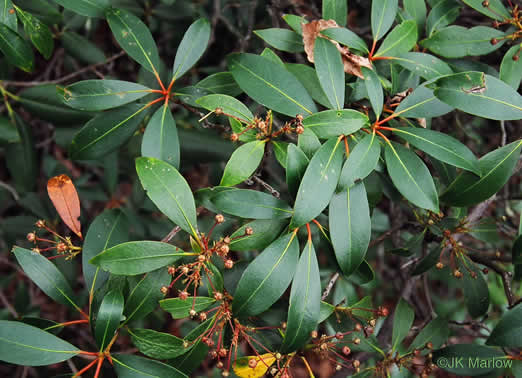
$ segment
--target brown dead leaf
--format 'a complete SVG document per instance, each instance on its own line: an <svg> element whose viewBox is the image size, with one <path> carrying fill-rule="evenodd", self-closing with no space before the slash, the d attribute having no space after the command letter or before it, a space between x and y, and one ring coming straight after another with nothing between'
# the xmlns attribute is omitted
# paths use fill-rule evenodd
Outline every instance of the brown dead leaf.
<svg viewBox="0 0 522 378"><path fill-rule="evenodd" d="M63 175L56 176L48 180L47 187L48 194L53 204L64 223L77 235L82 239L81 226L79 221L80 211L80 203L78 195L74 185L71 180L67 175L61 174Z"/></svg>
<svg viewBox="0 0 522 378"><path fill-rule="evenodd" d="M314 61L314 51L315 41L321 31L329 28L340 27L334 20L325 20L321 19L304 24L302 24L303 38L304 47L308 60L313 63ZM341 47L339 43L323 35L320 37L327 39L337 47L341 55L345 72L362 78L364 77L361 71L361 67L366 67L370 69L373 69L372 65L369 59L352 53L350 52L348 47Z"/></svg>

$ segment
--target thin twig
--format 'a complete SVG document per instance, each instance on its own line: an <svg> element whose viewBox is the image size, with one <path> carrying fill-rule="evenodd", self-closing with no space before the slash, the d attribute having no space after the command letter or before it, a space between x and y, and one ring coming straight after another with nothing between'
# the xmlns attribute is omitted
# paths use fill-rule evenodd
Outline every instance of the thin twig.
<svg viewBox="0 0 522 378"><path fill-rule="evenodd" d="M168 243L181 229L179 226L176 226L160 241Z"/></svg>
<svg viewBox="0 0 522 378"><path fill-rule="evenodd" d="M339 277L339 273L337 271L331 278L326 287L322 295L321 300L323 300L323 301L327 298L336 282Z"/></svg>
<svg viewBox="0 0 522 378"><path fill-rule="evenodd" d="M17 319L19 316L17 312L13 306L10 303L4 294L2 290L0 290L0 301L1 301L3 305L13 317Z"/></svg>
<svg viewBox="0 0 522 378"><path fill-rule="evenodd" d="M2 181L0 181L0 186L10 192L15 200L16 201L18 201L20 197L16 190L11 186L6 183Z"/></svg>

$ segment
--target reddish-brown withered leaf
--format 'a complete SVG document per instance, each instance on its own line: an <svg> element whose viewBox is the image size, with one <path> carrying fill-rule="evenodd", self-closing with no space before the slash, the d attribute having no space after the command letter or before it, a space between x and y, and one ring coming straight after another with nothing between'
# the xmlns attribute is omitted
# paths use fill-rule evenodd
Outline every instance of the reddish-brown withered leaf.
<svg viewBox="0 0 522 378"><path fill-rule="evenodd" d="M77 235L82 239L81 226L79 221L80 211L80 201L75 187L70 178L66 175L63 174L49 179L47 186L48 194L58 213L65 224Z"/></svg>

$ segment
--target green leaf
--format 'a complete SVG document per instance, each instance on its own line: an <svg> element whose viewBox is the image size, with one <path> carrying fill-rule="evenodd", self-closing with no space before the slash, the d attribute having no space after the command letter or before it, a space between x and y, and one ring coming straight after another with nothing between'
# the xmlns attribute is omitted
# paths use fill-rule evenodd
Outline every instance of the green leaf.
<svg viewBox="0 0 522 378"><path fill-rule="evenodd" d="M241 146L235 150L226 165L220 184L220 186L233 186L242 182L250 177L256 170L263 159L266 141L252 141Z"/></svg>
<svg viewBox="0 0 522 378"><path fill-rule="evenodd" d="M391 27L394 21L398 8L398 0L373 0L371 7L371 26L373 38L376 41L380 40L388 31Z"/></svg>
<svg viewBox="0 0 522 378"><path fill-rule="evenodd" d="M64 276L53 263L39 253L35 253L29 250L18 247L14 247L13 252L18 262L28 277L47 295L57 302L61 304L73 307L79 309L74 300L74 292Z"/></svg>
<svg viewBox="0 0 522 378"><path fill-rule="evenodd" d="M363 183L361 182L334 195L330 201L329 212L329 223L331 240L337 261L345 276L348 276L357 269L364 259L369 243L371 235L371 223L369 206L365 188Z"/></svg>
<svg viewBox="0 0 522 378"><path fill-rule="evenodd" d="M288 25L289 26L297 33L302 36L302 29L301 25L304 24L308 23L308 22L304 17L291 14L286 14L282 17Z"/></svg>
<svg viewBox="0 0 522 378"><path fill-rule="evenodd" d="M476 318L482 316L487 313L490 303L490 299L488 285L484 278L480 269L473 263L469 260L466 260L465 263L459 260L459 269L463 272L462 285L468 311L471 317ZM473 278L467 268L474 272L477 278Z"/></svg>
<svg viewBox="0 0 522 378"><path fill-rule="evenodd" d="M235 291L232 306L232 310L235 316L242 317L254 316L261 313L266 310L280 298L286 290L292 280L298 263L299 255L299 244L296 237L296 232L279 237L272 243L258 256L250 263L243 273Z"/></svg>
<svg viewBox="0 0 522 378"><path fill-rule="evenodd" d="M185 373L189 374L201 366L202 361L208 356L209 348L206 344L202 343L200 336L210 329L214 324L216 317L212 317L212 318L194 328L184 339L191 342L195 340L195 342L188 352L181 356L171 361L172 364Z"/></svg>
<svg viewBox="0 0 522 378"><path fill-rule="evenodd" d="M367 177L376 167L380 157L381 149L379 141L374 132L367 135L359 141L355 147L350 153L342 169L337 189L341 191L352 186L356 180L361 180Z"/></svg>
<svg viewBox="0 0 522 378"><path fill-rule="evenodd" d="M392 142L387 144L385 151L385 158L388 172L395 186L403 196L415 205L421 208L427 209L437 213L439 212L439 202L437 193L433 179L428 169L424 163L415 153L401 145Z"/></svg>
<svg viewBox="0 0 522 378"><path fill-rule="evenodd" d="M292 210L287 203L269 194L257 191L245 189L233 189L218 193L210 198L211 201L214 206L225 213L243 218L260 219L277 219L292 217Z"/></svg>
<svg viewBox="0 0 522 378"><path fill-rule="evenodd" d="M178 169L180 160L180 148L178 134L174 118L168 104L165 104L157 110L149 121L142 140L141 149L142 156L154 158L162 160Z"/></svg>
<svg viewBox="0 0 522 378"><path fill-rule="evenodd" d="M220 72L213 74L200 81L194 86L205 89L213 93L218 94L223 94L231 96L237 96L242 93L242 91L237 84L234 79L230 72Z"/></svg>
<svg viewBox="0 0 522 378"><path fill-rule="evenodd" d="M10 167L11 175L20 178L23 184L23 189L28 191L33 189L35 185L35 179L38 175L37 153L34 139L32 126L26 123L18 114L14 113L15 126L16 126L18 134L21 140L20 147L20 153L16 153L18 162L22 163L23 170L13 171ZM9 159L7 159L9 168Z"/></svg>
<svg viewBox="0 0 522 378"><path fill-rule="evenodd" d="M104 351L109 344L118 328L123 311L124 299L120 291L116 290L112 290L104 296L104 297L97 314L95 326L95 339L101 351Z"/></svg>
<svg viewBox="0 0 522 378"><path fill-rule="evenodd" d="M353 133L365 126L369 124L369 120L366 115L357 111L349 109L345 109L341 110L328 110L317 113L308 117L304 118L303 123L304 128L312 130L316 134L318 138L325 139L342 135L348 135Z"/></svg>
<svg viewBox="0 0 522 378"><path fill-rule="evenodd" d="M94 219L89 228L84 241L82 252L82 267L85 283L88 290L91 293L100 288L107 280L109 276L108 272L102 271L88 262L90 260L103 251L111 247L124 242L128 240L130 226L126 217L120 210L114 209L110 210L106 210Z"/></svg>
<svg viewBox="0 0 522 378"><path fill-rule="evenodd" d="M19 143L20 141L20 136L16 127L8 118L0 117L0 140L1 140L8 143Z"/></svg>
<svg viewBox="0 0 522 378"><path fill-rule="evenodd" d="M170 284L172 277L168 274L168 270L164 268L158 268L160 269L148 273L137 282L134 287L130 288L130 292L126 300L124 310L124 314L126 317L123 325L128 323L133 320L141 320L157 308L159 300L163 299L164 295L161 291L161 288Z"/></svg>
<svg viewBox="0 0 522 378"><path fill-rule="evenodd" d="M167 378L165 377L174 378L188 378L188 376L175 368L161 362L130 354L112 354L112 359L115 361L114 365L118 378Z"/></svg>
<svg viewBox="0 0 522 378"><path fill-rule="evenodd" d="M411 273L412 276L418 275L423 273L434 267L439 260L441 253L441 248L433 248L430 252L419 261Z"/></svg>
<svg viewBox="0 0 522 378"><path fill-rule="evenodd" d="M504 56L501 63L500 70L500 79L508 84L516 90L519 88L522 77L522 60L518 58L517 60L512 59L516 56L520 57L520 45L515 45L508 50Z"/></svg>
<svg viewBox="0 0 522 378"><path fill-rule="evenodd" d="M121 47L129 56L146 69L151 72L156 74L159 69L159 57L156 45L148 28L140 19L130 12L120 9L111 8L106 13L106 18L110 28L115 38Z"/></svg>
<svg viewBox="0 0 522 378"><path fill-rule="evenodd" d="M65 8L84 16L91 17L100 18L104 18L106 10L110 7L109 0L53 0L57 3Z"/></svg>
<svg viewBox="0 0 522 378"><path fill-rule="evenodd" d="M321 147L321 143L315 133L309 129L305 128L303 133L298 136L298 147L306 154L309 159L311 159L317 150Z"/></svg>
<svg viewBox="0 0 522 378"><path fill-rule="evenodd" d="M66 31L61 36L60 40L66 52L83 63L92 64L102 63L106 60L106 56L101 49L86 38L72 31Z"/></svg>
<svg viewBox="0 0 522 378"><path fill-rule="evenodd" d="M394 316L393 324L392 341L392 351L397 350L401 343L408 334L413 324L415 313L408 303L401 297L395 309Z"/></svg>
<svg viewBox="0 0 522 378"><path fill-rule="evenodd" d="M441 116L448 113L454 109L436 98L432 90L426 87L426 85L420 85L412 93L405 98L395 110L396 114L403 116L401 117L416 118L432 118Z"/></svg>
<svg viewBox="0 0 522 378"><path fill-rule="evenodd" d="M168 333L158 332L151 329L129 329L128 331L134 344L139 350L140 352L149 357L156 359L169 359L177 357L189 351L190 347L183 347L184 340Z"/></svg>
<svg viewBox="0 0 522 378"><path fill-rule="evenodd" d="M457 178L446 190L441 197L442 201L453 206L465 207L482 202L489 198L503 187L510 178L519 158L522 147L522 141L517 141L495 150L482 157L479 161L479 166L482 173L481 178L469 172L462 172Z"/></svg>
<svg viewBox="0 0 522 378"><path fill-rule="evenodd" d="M314 51L314 55L315 67L320 84L326 95L332 108L340 110L344 108L345 86L345 76L343 64L340 53L337 49L335 45L328 40L320 37L315 40Z"/></svg>
<svg viewBox="0 0 522 378"><path fill-rule="evenodd" d="M197 312L204 310L216 302L215 298L205 297L190 297L184 300L177 298L171 298L162 300L159 302L162 309L170 313L173 319L180 319L184 318L189 317L189 312L193 309Z"/></svg>
<svg viewBox="0 0 522 378"><path fill-rule="evenodd" d="M485 364L484 361L501 361L505 353L497 349L476 344L454 344L438 350L433 351L433 362L443 369L451 373L457 374L459 376L483 376L493 372L496 368L494 363ZM461 361L461 364L453 363L451 362Z"/></svg>
<svg viewBox="0 0 522 378"><path fill-rule="evenodd" d="M510 19L511 15L502 2L502 0L488 0L490 6L486 7L482 6L483 0L462 0L465 4L471 7L477 11L489 17L499 21L503 21L506 19Z"/></svg>
<svg viewBox="0 0 522 378"><path fill-rule="evenodd" d="M34 54L30 44L5 24L0 23L0 50L5 56L8 62L27 72L31 72L34 67Z"/></svg>
<svg viewBox="0 0 522 378"><path fill-rule="evenodd" d="M338 28L330 28L320 31L321 34L330 38L352 49L368 53L369 51L365 41L361 38L355 33L347 28L340 27Z"/></svg>
<svg viewBox="0 0 522 378"><path fill-rule="evenodd" d="M141 182L149 197L162 213L164 213L170 220L195 237L198 238L196 229L197 225L196 212L194 200L191 189L186 181L180 173L171 165L158 159L141 157L136 160L136 169Z"/></svg>
<svg viewBox="0 0 522 378"><path fill-rule="evenodd" d="M403 67L427 80L431 80L440 76L449 75L454 73L448 64L442 60L429 54L414 52L408 52L394 57L393 62L398 64Z"/></svg>
<svg viewBox="0 0 522 378"><path fill-rule="evenodd" d="M434 32L443 28L455 21L460 13L461 5L453 0L441 0L432 8L428 16L426 23L426 35L431 36Z"/></svg>
<svg viewBox="0 0 522 378"><path fill-rule="evenodd" d="M434 93L437 98L451 106L468 113L489 119L500 120L518 120L522 118L522 96L515 90L507 84L500 80L480 72L471 71L443 77L434 82L433 86L435 87Z"/></svg>
<svg viewBox="0 0 522 378"><path fill-rule="evenodd" d="M85 124L75 136L70 146L69 151L73 160L88 160L100 158L115 150L127 141L134 133L146 115L145 106L138 104L131 104L108 111L97 116Z"/></svg>
<svg viewBox="0 0 522 378"><path fill-rule="evenodd" d="M230 244L230 249L234 251L242 251L261 250L265 248L280 234L287 222L288 221L277 219L259 219L247 223L240 227L230 236L232 240ZM246 235L245 232L246 227L251 227L254 232L250 235Z"/></svg>
<svg viewBox="0 0 522 378"><path fill-rule="evenodd" d="M522 324L520 320L522 316L522 305L517 305L517 306L503 314L500 320L494 328L486 342L487 345L493 345L510 348L520 348L522 345L521 341L522 333Z"/></svg>
<svg viewBox="0 0 522 378"><path fill-rule="evenodd" d="M343 152L341 140L337 138L332 138L325 143L314 155L309 164L305 172L298 191L294 207L294 214L292 218L290 227L293 228L299 227L309 222L319 215L328 205L337 185L343 161Z"/></svg>
<svg viewBox="0 0 522 378"><path fill-rule="evenodd" d="M422 349L429 342L433 343L433 348L437 349L438 348L445 343L450 334L450 330L446 319L440 317L436 317L436 318L430 321L418 334L410 345L408 349L410 351L417 349Z"/></svg>
<svg viewBox="0 0 522 378"><path fill-rule="evenodd" d="M100 267L105 270L117 275L136 275L152 271L172 263L184 256L192 255L184 252L177 247L167 243L152 241L135 241L119 244L104 251L93 258L89 262Z"/></svg>
<svg viewBox="0 0 522 378"><path fill-rule="evenodd" d="M172 81L175 81L190 69L201 57L207 47L210 37L211 30L210 23L205 18L200 18L191 24L184 35L182 40L179 45L177 50L173 67L173 76Z"/></svg>
<svg viewBox="0 0 522 378"><path fill-rule="evenodd" d="M268 28L270 29L256 30L255 29L254 33L268 44L279 50L291 53L296 53L304 51L303 39L299 34L294 31L286 29L278 28Z"/></svg>
<svg viewBox="0 0 522 378"><path fill-rule="evenodd" d="M320 313L318 321L319 324L329 318L331 314L335 311L335 306L332 305L321 300L320 305Z"/></svg>
<svg viewBox="0 0 522 378"><path fill-rule="evenodd" d="M17 17L15 12L13 12L14 8L13 4L11 0L3 0L1 5L0 8L0 24L3 24L13 30L17 30Z"/></svg>
<svg viewBox="0 0 522 378"><path fill-rule="evenodd" d="M250 110L241 102L233 97L227 95L217 94L210 94L212 95L203 96L196 100L196 103L202 107L210 111L214 111L218 108L221 108L223 113L228 116L236 117L240 119L246 123L250 123L253 121L254 117Z"/></svg>
<svg viewBox="0 0 522 378"><path fill-rule="evenodd" d="M281 166L286 169L287 151L288 147L291 143L284 142L278 141L273 141L272 144L272 148L277 161L278 161Z"/></svg>
<svg viewBox="0 0 522 378"><path fill-rule="evenodd" d="M361 71L364 76L364 82L367 93L374 113L377 119L379 118L382 112L383 107L384 97L383 88L378 75L374 70L371 70L365 67L361 67Z"/></svg>
<svg viewBox="0 0 522 378"><path fill-rule="evenodd" d="M299 114L311 114L316 112L315 104L301 83L289 72L283 68L273 64L269 59L257 55L249 54L232 54L227 59L229 69L239 86L253 99L263 105L277 112L293 117Z"/></svg>
<svg viewBox="0 0 522 378"><path fill-rule="evenodd" d="M63 102L70 107L81 110L94 111L110 109L132 102L150 94L150 89L142 85L136 83L117 80L105 80L88 80L77 82L64 88L58 87L58 92L63 98Z"/></svg>
<svg viewBox="0 0 522 378"><path fill-rule="evenodd" d="M345 26L347 22L348 9L346 0L322 0L322 17L324 20L328 20L332 19L336 21L339 26Z"/></svg>
<svg viewBox="0 0 522 378"><path fill-rule="evenodd" d="M411 20L406 20L394 28L386 37L374 56L397 56L407 52L413 48L416 44L418 36L417 25L415 21Z"/></svg>
<svg viewBox="0 0 522 378"><path fill-rule="evenodd" d="M449 135L429 129L407 127L409 128L396 128L393 132L398 134L401 138L425 153L441 161L449 164L475 173L480 175L481 173L477 159L474 154L470 151L468 147Z"/></svg>
<svg viewBox="0 0 522 378"><path fill-rule="evenodd" d="M303 177L307 167L309 163L309 160L304 152L300 148L293 144L290 144L287 149L286 172L286 181L288 188L289 192L294 196L298 193L299 185Z"/></svg>
<svg viewBox="0 0 522 378"><path fill-rule="evenodd" d="M71 358L80 352L76 347L57 337L36 327L19 322L13 321L0 320L0 360L9 363L27 366L41 366L54 364Z"/></svg>
<svg viewBox="0 0 522 378"><path fill-rule="evenodd" d="M438 55L448 58L457 58L469 56L485 55L501 47L505 41L501 40L495 45L491 45L491 38L500 38L504 36L504 32L489 27L481 26L474 27L470 29L461 26L451 25L436 32L428 38L420 42L421 46L428 49Z"/></svg>
<svg viewBox="0 0 522 378"><path fill-rule="evenodd" d="M331 107L330 103L327 97L322 88L316 73L315 69L309 66L302 64L290 63L286 63L285 68L296 77L313 99L320 104L326 107Z"/></svg>
<svg viewBox="0 0 522 378"><path fill-rule="evenodd" d="M36 48L44 57L46 59L50 58L54 48L54 42L52 33L48 26L30 13L26 12L15 6L16 11L24 26L25 31Z"/></svg>
<svg viewBox="0 0 522 378"><path fill-rule="evenodd" d="M421 33L423 29L424 31L424 27L426 20L427 10L425 1L413 0L403 0L403 5L406 12L408 16L415 20L418 28L419 36Z"/></svg>
<svg viewBox="0 0 522 378"><path fill-rule="evenodd" d="M290 295L290 302L288 311L287 326L283 341L282 352L288 352L295 351L303 347L310 338L311 332L316 329L320 313L320 308L321 290L319 270L317 259L314 247L311 240L308 240L299 260L292 285Z"/></svg>

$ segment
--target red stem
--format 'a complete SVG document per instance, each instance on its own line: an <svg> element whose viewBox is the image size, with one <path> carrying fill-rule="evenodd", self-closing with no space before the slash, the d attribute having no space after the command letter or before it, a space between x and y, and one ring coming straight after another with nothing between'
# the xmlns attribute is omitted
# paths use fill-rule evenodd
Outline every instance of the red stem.
<svg viewBox="0 0 522 378"><path fill-rule="evenodd" d="M73 376L75 377L79 377L80 376L87 371L93 366L97 363L98 359L95 359Z"/></svg>

